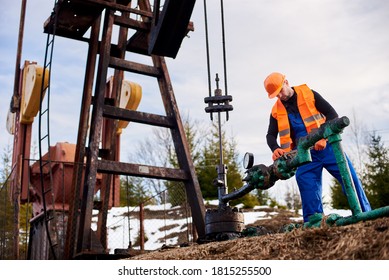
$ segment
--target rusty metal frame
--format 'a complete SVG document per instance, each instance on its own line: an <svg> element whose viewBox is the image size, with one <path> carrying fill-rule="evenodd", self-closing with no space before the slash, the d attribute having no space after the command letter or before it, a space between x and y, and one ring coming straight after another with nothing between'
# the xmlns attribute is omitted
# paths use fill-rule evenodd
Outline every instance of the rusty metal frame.
<svg viewBox="0 0 389 280"><path fill-rule="evenodd" d="M83 254L107 254L107 230L106 225L109 200L113 191L112 187L119 174L180 181L184 182L186 189L188 200L192 210L193 221L200 237L205 235L205 209L203 200L177 104L174 95L173 89L164 58L160 56L150 55L154 65L150 66L125 60L125 53L130 50L128 37L128 28L132 28L148 37L153 16L149 0L138 0L139 10L126 7L126 0L120 1L86 0L84 2L102 9L105 14L100 42L101 14L93 23L89 40L75 33L73 38L70 33L64 30L65 37L89 42L89 47L80 116L72 186L73 203L69 208L69 215L64 252L64 259L78 258ZM117 119L170 128L180 168L178 169L150 166L120 162L119 155L120 140L116 134ZM118 108L120 87L124 71L157 78L165 110L166 116L126 110ZM91 229L94 191L98 172L103 174L102 201L99 211L97 235L99 246L95 246L96 239ZM114 84L110 95L106 95L107 91L106 87L108 68L114 68ZM120 25L118 45L111 44L114 25ZM141 22L129 18L129 13L135 13L143 18ZM107 152L102 154L99 145L101 139L103 142L102 149ZM85 172L83 175L83 162L86 157ZM50 27L50 20L45 27L49 33ZM138 45L145 49L144 40ZM88 123L93 123L88 133ZM121 11L121 16L117 15L116 11ZM105 103L108 99L114 102ZM147 169L148 173L141 171Z"/></svg>

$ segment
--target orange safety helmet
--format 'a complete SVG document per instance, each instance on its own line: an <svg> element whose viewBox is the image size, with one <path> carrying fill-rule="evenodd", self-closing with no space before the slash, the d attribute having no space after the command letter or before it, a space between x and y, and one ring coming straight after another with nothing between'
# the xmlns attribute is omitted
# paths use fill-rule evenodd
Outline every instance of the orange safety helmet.
<svg viewBox="0 0 389 280"><path fill-rule="evenodd" d="M282 74L277 72L274 72L267 76L267 77L264 82L264 86L268 94L268 97L271 99L277 96L281 90L284 82L285 80L285 75Z"/></svg>

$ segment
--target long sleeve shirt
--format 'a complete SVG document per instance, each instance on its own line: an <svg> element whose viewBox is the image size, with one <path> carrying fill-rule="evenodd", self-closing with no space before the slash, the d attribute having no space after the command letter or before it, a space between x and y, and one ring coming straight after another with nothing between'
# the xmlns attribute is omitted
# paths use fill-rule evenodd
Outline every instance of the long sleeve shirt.
<svg viewBox="0 0 389 280"><path fill-rule="evenodd" d="M315 105L318 111L323 114L326 118L326 120L331 120L338 117L338 115L334 108L316 91L312 90L315 100ZM267 143L272 152L276 149L281 147L277 144L278 128L278 124L276 119L270 113L270 118L269 123L267 135L266 134ZM286 101L282 101L282 102L286 109L288 113L299 113L297 103L297 96L296 92L293 96ZM291 136L294 140L294 134L291 126Z"/></svg>

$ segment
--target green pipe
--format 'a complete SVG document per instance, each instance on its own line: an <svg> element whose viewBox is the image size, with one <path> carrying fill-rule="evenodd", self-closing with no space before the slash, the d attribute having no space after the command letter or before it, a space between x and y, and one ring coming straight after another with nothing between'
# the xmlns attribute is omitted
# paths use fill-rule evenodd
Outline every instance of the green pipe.
<svg viewBox="0 0 389 280"><path fill-rule="evenodd" d="M363 221L372 220L383 217L389 217L389 206L384 207L365 212L363 212L353 215L347 217L343 217L337 214L329 214L325 222L328 226L343 226L357 223ZM309 217L309 221L303 224L303 228L317 228L322 226L324 215L321 213L316 213ZM289 231L293 229L291 225L287 230Z"/></svg>
<svg viewBox="0 0 389 280"><path fill-rule="evenodd" d="M389 215L389 206L385 206L385 207L380 208L365 212L361 212L355 215L340 218L335 221L335 225L340 226L348 225L356 223L362 221L372 220L383 217L388 217Z"/></svg>
<svg viewBox="0 0 389 280"><path fill-rule="evenodd" d="M349 125L349 120L346 116L327 122L315 131L303 137L298 141L297 150L287 153L275 161L272 165L268 167L262 164L253 166L246 171L247 175L244 179L244 181L249 182L240 189L228 194L219 195L219 201L225 203L230 200L238 198L248 193L254 189L260 189L264 190L273 186L276 181L280 179L285 180L294 176L297 167L312 161L311 157L310 148L318 141L324 138L328 138L332 135L341 133L345 127Z"/></svg>
<svg viewBox="0 0 389 280"><path fill-rule="evenodd" d="M292 160L288 162L288 167L293 168L297 167L301 165L312 161L311 159L310 148L318 141L324 138L326 139L332 136L338 135L342 132L344 128L348 126L350 122L347 117L343 116L343 117L329 121L323 125L314 132L307 135L299 139L297 146L297 156L292 159Z"/></svg>
<svg viewBox="0 0 389 280"><path fill-rule="evenodd" d="M351 210L353 215L356 215L362 212L360 204L356 194L355 186L354 185L349 168L341 143L341 136L338 134L334 135L328 136L328 142L331 143L334 153L340 172L345 190L346 196Z"/></svg>

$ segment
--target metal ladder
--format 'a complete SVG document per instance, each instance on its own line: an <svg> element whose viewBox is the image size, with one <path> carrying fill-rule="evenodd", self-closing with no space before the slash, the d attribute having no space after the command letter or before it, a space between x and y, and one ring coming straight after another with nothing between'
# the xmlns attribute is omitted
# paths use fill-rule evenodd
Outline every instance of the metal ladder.
<svg viewBox="0 0 389 280"><path fill-rule="evenodd" d="M47 38L45 56L43 70L42 84L40 94L40 108L38 116L39 122L38 135L39 133L39 141L38 145L39 149L39 157L40 179L42 196L42 200L44 216L44 220L51 258L57 259L59 251L58 248L59 243L58 243L57 220L54 205L53 175L52 174L52 164L50 152L50 129L49 125L50 121L50 80L55 37L55 30L56 24L54 24L53 33L48 33ZM55 0L53 11L51 15L54 18L58 18L58 12L55 8L58 0ZM47 159L43 159L44 147L47 147ZM46 169L49 177L48 182L45 182L44 175ZM46 86L44 82L46 74L48 77L48 85ZM48 211L48 204L52 204L52 210ZM45 91L46 93L46 102L44 102ZM44 122L46 123L46 127L44 127Z"/></svg>

